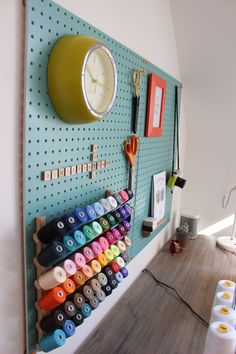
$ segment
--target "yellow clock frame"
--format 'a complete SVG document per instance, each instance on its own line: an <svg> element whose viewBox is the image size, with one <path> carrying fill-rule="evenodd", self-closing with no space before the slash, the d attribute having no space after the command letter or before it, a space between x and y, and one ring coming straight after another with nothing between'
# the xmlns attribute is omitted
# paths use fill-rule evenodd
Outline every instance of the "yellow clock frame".
<svg viewBox="0 0 236 354"><path fill-rule="evenodd" d="M113 56L108 48L100 41L91 37L76 35L67 35L58 40L52 50L49 58L47 74L48 90L49 96L54 109L62 120L68 123L75 124L91 123L101 119L108 114L114 104L117 91L117 67ZM85 86L85 72L86 64L91 53L97 48L101 48L108 56L112 67L114 87L111 100L104 111L100 112L96 111L91 105L87 97Z"/></svg>

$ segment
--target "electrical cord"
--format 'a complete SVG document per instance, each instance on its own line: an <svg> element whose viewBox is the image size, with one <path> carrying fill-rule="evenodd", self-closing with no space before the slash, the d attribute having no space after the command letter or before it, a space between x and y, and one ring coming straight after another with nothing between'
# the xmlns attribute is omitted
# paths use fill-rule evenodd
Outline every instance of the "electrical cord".
<svg viewBox="0 0 236 354"><path fill-rule="evenodd" d="M204 319L195 311L193 309L179 294L176 289L175 289L169 285L157 279L151 271L147 269L143 269L143 272L145 272L155 280L157 284L161 285L170 289L175 292L175 293L180 301L189 308L192 313L207 327L209 326L209 323Z"/></svg>

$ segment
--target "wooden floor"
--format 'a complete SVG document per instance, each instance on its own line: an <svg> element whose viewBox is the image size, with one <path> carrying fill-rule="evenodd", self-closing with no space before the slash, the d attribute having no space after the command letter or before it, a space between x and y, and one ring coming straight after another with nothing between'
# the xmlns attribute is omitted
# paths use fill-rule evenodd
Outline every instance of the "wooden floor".
<svg viewBox="0 0 236 354"><path fill-rule="evenodd" d="M173 292L160 286L146 273L142 273L110 313L104 322L97 328L89 339L79 350L76 354L203 354L204 345L207 329L176 297ZM169 253L167 244L148 267L158 279L174 287L189 304L204 318L209 321L211 308L217 282L221 279L230 279L235 280L236 256L221 250L215 246L215 239L211 237L200 236L196 239L191 241L189 248L180 254L173 256Z"/></svg>

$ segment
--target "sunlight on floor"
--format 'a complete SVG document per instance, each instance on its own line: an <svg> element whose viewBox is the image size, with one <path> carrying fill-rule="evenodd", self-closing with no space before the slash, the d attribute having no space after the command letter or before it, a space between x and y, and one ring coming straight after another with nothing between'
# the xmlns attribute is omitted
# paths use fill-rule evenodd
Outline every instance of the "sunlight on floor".
<svg viewBox="0 0 236 354"><path fill-rule="evenodd" d="M232 215L204 229L199 232L201 234L203 234L208 236L213 235L220 231L225 229L228 227L233 225L234 219L234 214L232 214Z"/></svg>

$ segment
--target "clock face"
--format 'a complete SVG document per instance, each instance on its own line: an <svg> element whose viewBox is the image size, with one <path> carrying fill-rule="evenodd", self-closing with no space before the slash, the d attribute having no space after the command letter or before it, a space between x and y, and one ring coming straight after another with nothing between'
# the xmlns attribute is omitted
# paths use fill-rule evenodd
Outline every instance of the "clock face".
<svg viewBox="0 0 236 354"><path fill-rule="evenodd" d="M114 103L116 95L117 87L117 71L115 62L113 57L110 51L104 46L99 44L92 47L89 51L85 59L83 68L82 77L82 83L84 98L88 108L94 116L101 118L108 113L111 109Z"/></svg>

